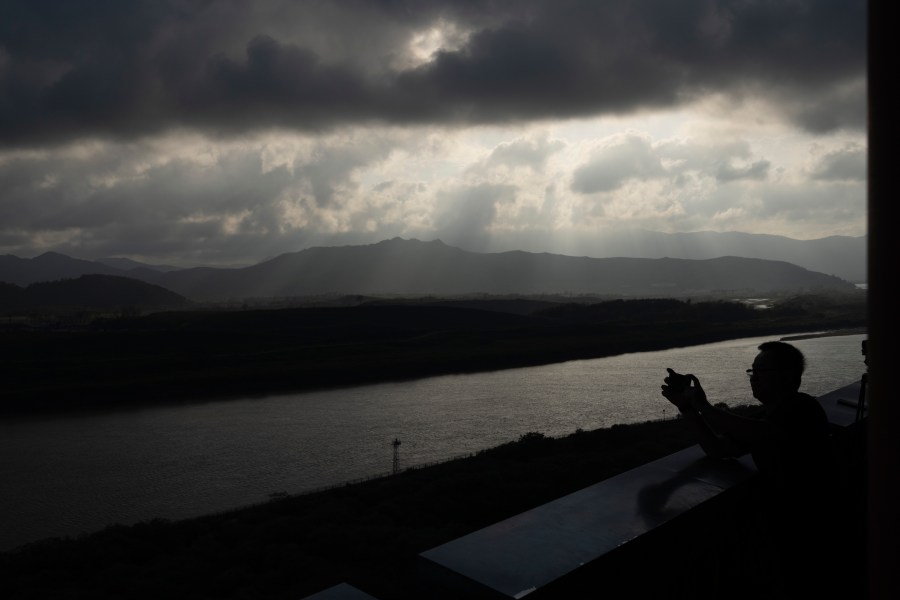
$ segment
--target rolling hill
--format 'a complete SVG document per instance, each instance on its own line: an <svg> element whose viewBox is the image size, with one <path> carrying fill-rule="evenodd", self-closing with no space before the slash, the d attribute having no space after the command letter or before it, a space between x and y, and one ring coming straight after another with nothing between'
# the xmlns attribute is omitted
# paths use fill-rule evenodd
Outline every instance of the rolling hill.
<svg viewBox="0 0 900 600"><path fill-rule="evenodd" d="M105 264L69 258L52 252L30 259L0 257L0 280L21 285L53 276L71 277L73 273L117 274L154 284L196 301L214 301L335 294L402 295L533 294L587 294L623 297L683 297L695 295L743 295L797 293L813 291L852 291L856 286L835 276L812 271L787 262L730 256L700 260L669 258L594 258L530 252L474 253L446 245L439 240L428 242L396 238L369 245L312 248L282 255L250 267L228 269L205 267L165 271L139 267L123 271Z"/></svg>
<svg viewBox="0 0 900 600"><path fill-rule="evenodd" d="M75 308L108 309L126 307L159 308L170 308L185 307L188 303L184 297L159 286L126 277L94 274L81 276L75 279L65 279L57 281L34 283L24 288L8 283L0 283L0 311L17 311L21 310Z"/></svg>

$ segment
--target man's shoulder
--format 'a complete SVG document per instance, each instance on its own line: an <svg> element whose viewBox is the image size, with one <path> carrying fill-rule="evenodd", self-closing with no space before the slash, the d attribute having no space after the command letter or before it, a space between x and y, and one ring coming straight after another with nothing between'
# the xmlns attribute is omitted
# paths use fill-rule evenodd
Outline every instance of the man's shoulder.
<svg viewBox="0 0 900 600"><path fill-rule="evenodd" d="M801 392L796 392L795 394L780 403L773 416L778 421L794 423L801 422L818 422L823 424L827 424L827 416L824 409L816 398L808 394Z"/></svg>
<svg viewBox="0 0 900 600"><path fill-rule="evenodd" d="M793 398L795 402L805 406L812 406L821 407L817 399L811 395L804 392L797 391Z"/></svg>

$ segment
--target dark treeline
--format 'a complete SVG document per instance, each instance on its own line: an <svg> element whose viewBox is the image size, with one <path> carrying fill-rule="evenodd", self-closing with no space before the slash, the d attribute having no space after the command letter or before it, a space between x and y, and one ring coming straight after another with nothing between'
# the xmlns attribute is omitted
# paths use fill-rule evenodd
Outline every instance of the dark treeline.
<svg viewBox="0 0 900 600"><path fill-rule="evenodd" d="M656 323L678 321L703 321L712 323L749 321L759 317L759 311L746 304L738 302L716 301L693 302L673 299L642 299L638 300L615 300L592 304L568 304L544 309L535 313L562 321L585 323L606 323L620 321L631 321L648 319ZM767 316L782 315L783 311L779 308Z"/></svg>
<svg viewBox="0 0 900 600"><path fill-rule="evenodd" d="M865 295L801 296L783 299L763 311L738 302L658 299L593 302L558 302L499 299L370 301L351 306L329 306L264 310L191 310L91 319L76 327L33 327L9 318L0 334L0 412L73 409L96 405L125 407L144 402L178 401L298 391L446 374L500 369L691 345L749 336L865 327Z"/></svg>
<svg viewBox="0 0 900 600"><path fill-rule="evenodd" d="M21 315L49 309L67 309L82 308L91 310L128 307L160 308L165 307L169 308L184 307L190 304L186 298L159 286L126 277L93 274L57 281L32 283L24 288L10 283L0 282L0 315Z"/></svg>

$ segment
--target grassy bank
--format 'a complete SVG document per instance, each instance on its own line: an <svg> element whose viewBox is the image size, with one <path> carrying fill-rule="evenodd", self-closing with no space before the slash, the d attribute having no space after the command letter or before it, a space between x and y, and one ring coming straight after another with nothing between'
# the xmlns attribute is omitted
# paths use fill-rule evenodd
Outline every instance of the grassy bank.
<svg viewBox="0 0 900 600"><path fill-rule="evenodd" d="M345 580L382 598L415 598L415 557L422 551L691 445L693 436L680 419L612 427L553 439L536 433L470 457L425 468L407 470L396 475L302 496L289 497L223 514L176 522L152 521L128 527L117 525L87 536L34 543L0 555L0 580L5 598L299 598Z"/></svg>

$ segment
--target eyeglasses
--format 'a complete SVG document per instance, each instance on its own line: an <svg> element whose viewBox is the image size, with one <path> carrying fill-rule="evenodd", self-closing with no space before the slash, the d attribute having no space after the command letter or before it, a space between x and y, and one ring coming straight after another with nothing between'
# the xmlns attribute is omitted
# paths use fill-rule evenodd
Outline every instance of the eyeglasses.
<svg viewBox="0 0 900 600"><path fill-rule="evenodd" d="M750 368L745 370L748 377L752 377L755 373L770 372L779 371L784 369L774 368L769 368L765 369L761 368Z"/></svg>

